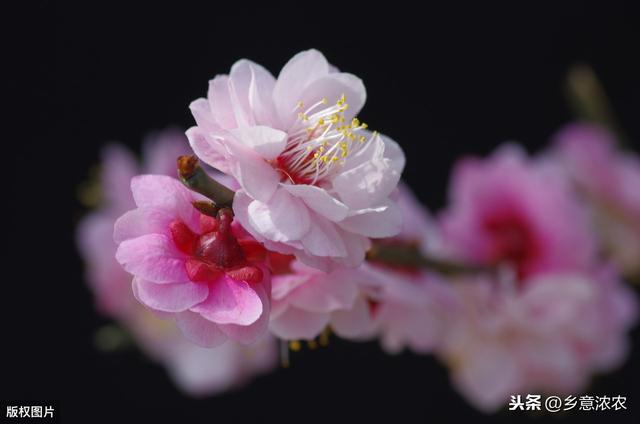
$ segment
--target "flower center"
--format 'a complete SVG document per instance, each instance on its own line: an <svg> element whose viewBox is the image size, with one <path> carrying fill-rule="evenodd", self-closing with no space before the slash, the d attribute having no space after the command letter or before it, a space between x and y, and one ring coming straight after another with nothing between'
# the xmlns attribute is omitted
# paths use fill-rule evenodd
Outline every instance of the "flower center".
<svg viewBox="0 0 640 424"><path fill-rule="evenodd" d="M496 263L504 261L513 263L517 267L520 277L526 272L526 266L536 254L538 249L535 240L527 223L520 217L515 214L508 213L506 214L500 214L489 217L483 223L485 229L492 236L494 248L491 256L491 260Z"/></svg>
<svg viewBox="0 0 640 424"><path fill-rule="evenodd" d="M203 234L195 234L186 224L179 220L173 221L169 227L174 244L179 250L189 256L186 262L187 273L193 282L213 282L225 273L232 278L252 282L258 282L262 280L262 271L257 267L249 264L253 261L259 261L264 258L265 254L264 248L258 243L252 240L238 240L232 232L231 224L234 218L229 208L222 208L216 218L202 214L200 224Z"/></svg>
<svg viewBox="0 0 640 424"><path fill-rule="evenodd" d="M347 123L344 113L348 108L344 94L335 104L328 105L327 99L323 98L305 110L304 105L301 101L297 103L298 118L290 130L286 146L273 165L282 175L284 180L296 184L317 184L331 176L338 167L344 166L349 157L353 157L362 148L366 141L366 137L359 132L367 128L366 124L360 122L356 117Z"/></svg>

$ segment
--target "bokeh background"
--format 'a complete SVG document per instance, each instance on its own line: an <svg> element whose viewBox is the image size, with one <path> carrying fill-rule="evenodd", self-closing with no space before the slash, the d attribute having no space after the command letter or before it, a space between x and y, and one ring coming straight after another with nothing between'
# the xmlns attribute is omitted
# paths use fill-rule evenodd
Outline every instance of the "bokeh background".
<svg viewBox="0 0 640 424"><path fill-rule="evenodd" d="M369 99L360 116L374 128L392 136L405 149L408 159L404 177L431 211L443 206L451 164L463 154L487 154L503 141L517 140L533 152L545 145L555 130L573 118L562 86L569 66L580 61L590 64L600 78L634 149L640 148L640 14L634 2L450 3L446 6L414 5L386 2L349 6L336 2L283 4L265 1L255 5L244 2L154 2L147 5L115 2L67 4L41 2L34 6L35 21L43 27L41 43L52 50L36 59L38 77L28 88L37 97L32 106L52 127L36 130L46 148L17 143L13 172L21 177L10 184L13 216L10 227L15 255L10 259L21 271L21 280L9 279L4 324L2 398L57 402L64 422L94 422L122 420L129 422L213 422L376 421L387 416L395 422L517 422L640 421L640 331L633 330L633 350L623 369L595 380L588 393L627 396L628 411L606 413L573 411L563 416L504 411L490 417L474 410L449 384L447 371L433 357L408 354L386 356L375 342L361 344L333 340L328 348L292 354L292 366L260 378L240 391L196 401L177 392L161 367L153 364L134 348L111 354L100 353L93 345L94 331L107 321L94 311L92 296L82 280L82 263L74 251L72 227L86 210L77 200L76 188L86 179L104 142L118 140L135 149L148 130L193 125L187 104L206 93L207 81L218 73L226 73L235 60L246 56L276 73L294 53L311 47L321 50L333 64L364 79ZM42 173L24 172L24 163L32 159L55 167ZM40 227L62 229L62 235L48 238ZM64 187L54 185L52 177L65 177ZM25 221L37 231L24 233Z"/></svg>

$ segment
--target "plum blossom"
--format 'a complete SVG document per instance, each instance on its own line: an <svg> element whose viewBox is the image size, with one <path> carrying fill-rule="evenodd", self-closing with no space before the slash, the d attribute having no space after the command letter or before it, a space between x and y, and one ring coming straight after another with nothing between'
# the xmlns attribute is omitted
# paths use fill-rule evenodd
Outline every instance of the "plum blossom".
<svg viewBox="0 0 640 424"><path fill-rule="evenodd" d="M118 217L135 206L129 187L131 178L141 172L164 174L175 174L175 157L189 152L188 142L181 131L171 129L150 135L143 145L143 165L139 166L133 154L123 146L114 143L107 146L102 155L100 178L98 184L104 194L99 207L91 212L79 224L76 232L78 249L86 264L86 280L93 292L98 309L107 316L117 321L134 339L147 356L164 365L172 379L180 389L194 396L215 394L240 385L254 376L266 372L277 365L277 347L272 337L266 337L249 347L230 342L215 349L203 348L186 340L173 322L162 319L135 300L131 287L131 275L124 271L115 259L116 245L113 241L113 226Z"/></svg>
<svg viewBox="0 0 640 424"><path fill-rule="evenodd" d="M457 301L451 308L446 324L447 336L438 347L438 355L452 369L452 379L456 387L478 408L488 412L493 411L507 403L510 395L520 393L577 394L584 390L592 374L610 370L619 365L626 356L628 344L627 333L637 314L637 302L632 292L619 282L614 273L604 271L593 274L565 273L537 275L520 282L507 278L496 279L486 276L465 277L452 282Z"/></svg>
<svg viewBox="0 0 640 424"><path fill-rule="evenodd" d="M461 160L454 169L449 192L450 204L440 215L444 243L452 255L464 260L486 265L509 265L521 278L544 272L589 270L595 258L595 239L589 228L587 216L563 174L527 158L524 152L514 145L508 145L499 149L490 157L484 160L471 158Z"/></svg>
<svg viewBox="0 0 640 424"><path fill-rule="evenodd" d="M308 50L295 55L284 67L276 80L263 66L244 59L236 62L228 75L219 75L210 81L207 97L195 100L190 107L197 125L186 132L192 147L201 160L236 179L241 187L235 194L233 209L237 219L243 227L270 250L293 255L308 265L327 270L341 266L355 267L361 263L370 244L369 238L394 236L401 228L401 215L390 195L396 187L405 163L404 153L394 141L375 132L370 133L356 115L365 103L366 93L362 81L353 75L336 71L318 50Z"/></svg>
<svg viewBox="0 0 640 424"><path fill-rule="evenodd" d="M270 326L271 332L279 338L293 340L312 340L321 334L325 328L329 327L339 336L350 339L364 339L373 335L373 323L371 319L370 303L366 297L361 294L357 282L363 275L357 270L346 268L338 269L328 273L308 266L289 255L276 254L271 254L274 273L272 280L272 312Z"/></svg>
<svg viewBox="0 0 640 424"><path fill-rule="evenodd" d="M210 347L220 345L229 338L244 343L252 343L263 335L267 328L269 311L270 276L263 263L265 250L235 223L230 209L221 209L215 218L200 212L192 203L205 200L186 188L177 180L166 176L152 175L140 175L131 180L131 188L137 208L124 214L115 224L114 237L119 246L115 257L127 271L134 275L133 288L136 298L150 308L173 315L178 325L188 339L203 346Z"/></svg>
<svg viewBox="0 0 640 424"><path fill-rule="evenodd" d="M615 137L605 129L594 124L572 123L561 129L554 137L554 144L550 156L569 174L589 208L595 229L602 240L605 249L611 258L626 275L640 274L640 188L640 158L636 153L618 151L615 146Z"/></svg>
<svg viewBox="0 0 640 424"><path fill-rule="evenodd" d="M494 271L449 279L453 294L445 325L446 335L436 352L452 369L454 384L479 408L490 411L504 405L511 394L544 392L573 394L583 390L591 375L619 365L626 353L626 333L635 320L637 305L635 297L619 280L614 269L603 263L596 253L595 242L586 213L564 173L546 162L528 159L522 151L510 145L500 149L487 159L465 159L455 167L450 192L450 204L440 216L442 245L447 255L487 266Z"/></svg>

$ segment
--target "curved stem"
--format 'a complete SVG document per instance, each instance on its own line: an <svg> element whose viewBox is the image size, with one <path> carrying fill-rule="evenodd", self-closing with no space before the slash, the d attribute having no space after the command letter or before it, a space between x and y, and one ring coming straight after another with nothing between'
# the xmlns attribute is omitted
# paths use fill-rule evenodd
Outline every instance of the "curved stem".
<svg viewBox="0 0 640 424"><path fill-rule="evenodd" d="M230 189L216 181L207 174L198 163L198 159L194 155L179 156L177 160L178 175L183 184L190 189L203 195L212 200L217 207L231 207L235 193Z"/></svg>

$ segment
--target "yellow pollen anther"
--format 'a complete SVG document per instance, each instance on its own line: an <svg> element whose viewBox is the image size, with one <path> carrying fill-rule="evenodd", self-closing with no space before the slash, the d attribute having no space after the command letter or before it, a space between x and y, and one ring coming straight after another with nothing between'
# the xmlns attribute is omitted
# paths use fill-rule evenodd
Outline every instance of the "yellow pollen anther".
<svg viewBox="0 0 640 424"><path fill-rule="evenodd" d="M289 349L295 352L299 351L301 348L301 344L299 341L295 340L289 342Z"/></svg>
<svg viewBox="0 0 640 424"><path fill-rule="evenodd" d="M302 102L301 100L297 102L297 108L301 108L300 109L304 107L304 105L303 100Z"/></svg>

